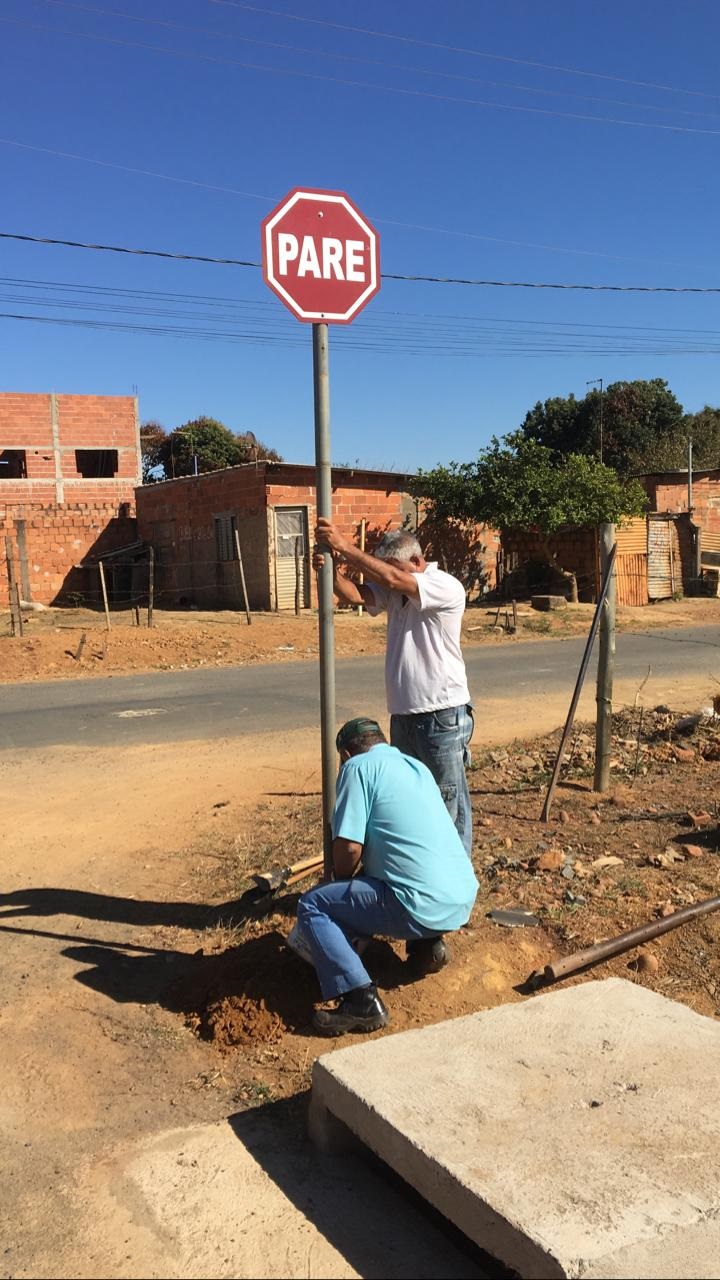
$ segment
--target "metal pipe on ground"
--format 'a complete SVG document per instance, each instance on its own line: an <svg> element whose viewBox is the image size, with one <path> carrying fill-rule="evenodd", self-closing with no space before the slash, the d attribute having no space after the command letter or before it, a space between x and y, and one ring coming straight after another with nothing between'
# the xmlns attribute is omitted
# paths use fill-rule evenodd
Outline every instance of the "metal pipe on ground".
<svg viewBox="0 0 720 1280"><path fill-rule="evenodd" d="M533 988L554 982L640 946L690 921L720 909L720 896L716 896L684 908L663 919L637 927L622 934L574 953L545 966L544 970L533 973L528 980L528 985Z"/></svg>

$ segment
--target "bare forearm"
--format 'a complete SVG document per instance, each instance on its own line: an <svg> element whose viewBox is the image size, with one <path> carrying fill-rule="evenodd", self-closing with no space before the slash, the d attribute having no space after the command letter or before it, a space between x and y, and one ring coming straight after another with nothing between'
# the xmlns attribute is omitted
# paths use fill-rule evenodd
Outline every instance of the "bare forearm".
<svg viewBox="0 0 720 1280"><path fill-rule="evenodd" d="M406 574L381 560L363 551L348 541L344 544L340 553L344 561L354 569L360 571L369 579L390 590L403 590L407 588L406 578L412 580L412 575Z"/></svg>
<svg viewBox="0 0 720 1280"><path fill-rule="evenodd" d="M362 605L365 601L360 587L345 575L336 571L334 575L333 588L335 595L340 602L351 605Z"/></svg>
<svg viewBox="0 0 720 1280"><path fill-rule="evenodd" d="M356 842L348 840L342 837L336 837L333 842L333 862L334 872L337 879L351 879L359 867L363 851L363 846Z"/></svg>

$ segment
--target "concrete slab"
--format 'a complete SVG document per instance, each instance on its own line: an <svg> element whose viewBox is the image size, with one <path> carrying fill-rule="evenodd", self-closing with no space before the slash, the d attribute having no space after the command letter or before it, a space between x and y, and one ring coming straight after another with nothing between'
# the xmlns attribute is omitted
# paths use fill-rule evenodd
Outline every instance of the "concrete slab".
<svg viewBox="0 0 720 1280"><path fill-rule="evenodd" d="M720 1277L720 1025L633 983L613 978L540 995L526 1001L326 1054L314 1064L310 1133L324 1149L338 1148L347 1133L356 1135L483 1249L524 1277L635 1278Z"/></svg>

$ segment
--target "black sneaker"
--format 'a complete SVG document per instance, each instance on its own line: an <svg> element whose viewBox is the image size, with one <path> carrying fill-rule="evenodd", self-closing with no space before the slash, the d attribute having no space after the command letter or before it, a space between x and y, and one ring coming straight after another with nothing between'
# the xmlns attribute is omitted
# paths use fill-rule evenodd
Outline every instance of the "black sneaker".
<svg viewBox="0 0 720 1280"><path fill-rule="evenodd" d="M440 971L448 962L449 957L442 935L432 938L415 940L407 943L407 960L418 976L422 976Z"/></svg>
<svg viewBox="0 0 720 1280"><path fill-rule="evenodd" d="M374 985L362 988L358 988L345 994L334 1010L317 1010L313 1017L313 1027L323 1035L336 1036L351 1032L372 1032L380 1029L388 1023L389 1015Z"/></svg>

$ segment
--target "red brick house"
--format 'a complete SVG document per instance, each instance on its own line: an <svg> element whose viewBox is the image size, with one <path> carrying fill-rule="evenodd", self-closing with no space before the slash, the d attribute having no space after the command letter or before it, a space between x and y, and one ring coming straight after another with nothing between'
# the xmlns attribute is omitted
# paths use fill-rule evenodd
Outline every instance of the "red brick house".
<svg viewBox="0 0 720 1280"><path fill-rule="evenodd" d="M707 534L720 535L720 468L693 470L692 481L692 505L694 522ZM689 496L687 470L645 474L636 477L648 494L652 511L678 513L687 511Z"/></svg>
<svg viewBox="0 0 720 1280"><path fill-rule="evenodd" d="M141 473L138 409L136 397L79 395L0 393L0 548L5 559L5 536L11 537L21 597L46 604L64 601L69 593L97 590L96 574L90 587L87 571L79 567L84 560L94 561L105 552L132 541L135 536L134 495ZM4 572L0 577L0 604L8 604L7 584Z"/></svg>
<svg viewBox="0 0 720 1280"><path fill-rule="evenodd" d="M242 600L236 552L236 533L240 542L250 606L260 610L292 608L295 602L297 545L301 608L316 604L314 577L309 568L315 513L315 468L309 465L263 461L144 486L136 491L137 537L154 548L156 588L159 603L193 604L200 608L241 608ZM348 468L333 468L333 517L346 535L359 539L363 520L368 548L388 529L417 525L417 505L407 492L407 475Z"/></svg>

